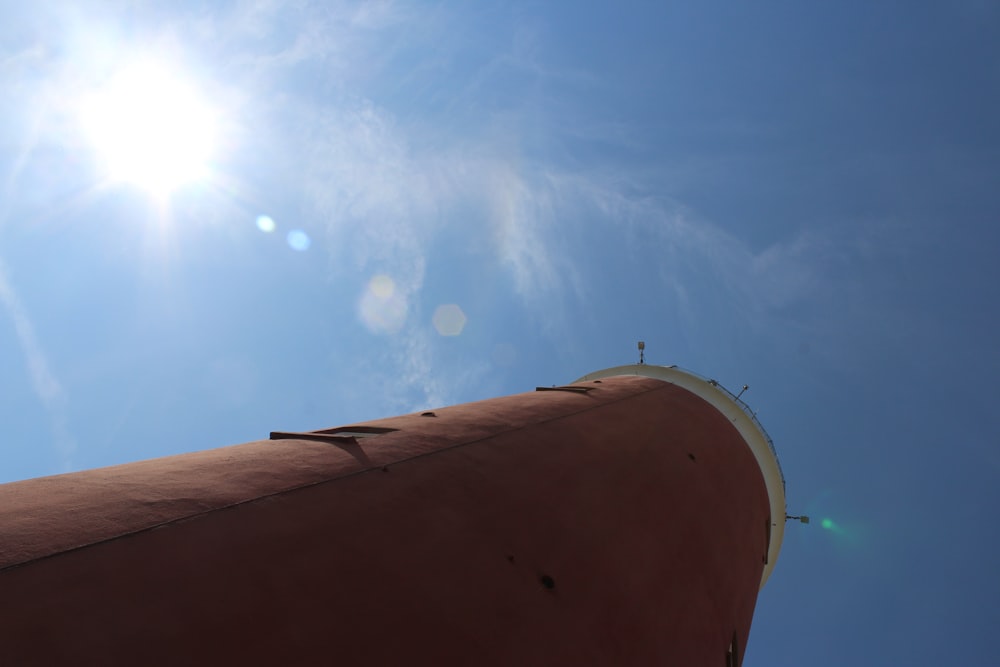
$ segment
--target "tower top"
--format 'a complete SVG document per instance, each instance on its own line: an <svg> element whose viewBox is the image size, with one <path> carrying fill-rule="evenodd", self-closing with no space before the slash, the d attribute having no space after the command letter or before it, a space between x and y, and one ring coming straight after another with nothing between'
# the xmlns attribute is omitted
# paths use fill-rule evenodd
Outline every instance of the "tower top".
<svg viewBox="0 0 1000 667"><path fill-rule="evenodd" d="M654 378L681 387L709 403L725 416L737 430L752 452L764 478L770 505L770 527L767 557L760 584L762 588L774 568L782 543L786 516L785 481L772 440L747 404L716 381L673 366L647 365L641 361L644 344L640 342L640 364L613 367L593 372L575 381L581 382L616 376L633 375Z"/></svg>

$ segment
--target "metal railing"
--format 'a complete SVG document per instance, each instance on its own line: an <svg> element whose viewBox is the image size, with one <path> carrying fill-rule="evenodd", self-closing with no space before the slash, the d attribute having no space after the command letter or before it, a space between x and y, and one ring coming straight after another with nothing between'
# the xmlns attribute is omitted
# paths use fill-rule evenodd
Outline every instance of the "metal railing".
<svg viewBox="0 0 1000 667"><path fill-rule="evenodd" d="M785 477L781 466L780 459L776 450L773 440L758 419L755 412L751 409L749 405L741 399L739 395L735 394L715 379L707 378L694 371L675 365L671 365L670 368L674 368L701 379L724 392L732 401L738 405L760 431L763 435L771 452L775 459L782 482L783 493L786 489Z"/></svg>

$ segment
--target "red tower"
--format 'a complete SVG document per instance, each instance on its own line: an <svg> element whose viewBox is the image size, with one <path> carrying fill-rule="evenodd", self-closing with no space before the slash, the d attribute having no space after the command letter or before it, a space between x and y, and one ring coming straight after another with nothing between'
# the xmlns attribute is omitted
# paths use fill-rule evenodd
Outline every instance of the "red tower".
<svg viewBox="0 0 1000 667"><path fill-rule="evenodd" d="M671 367L633 365L596 372L570 385L320 431L272 434L268 440L107 468L0 485L0 664L270 664L739 665L758 592L770 573L780 550L785 514L783 479L768 437L744 404L714 382Z"/></svg>

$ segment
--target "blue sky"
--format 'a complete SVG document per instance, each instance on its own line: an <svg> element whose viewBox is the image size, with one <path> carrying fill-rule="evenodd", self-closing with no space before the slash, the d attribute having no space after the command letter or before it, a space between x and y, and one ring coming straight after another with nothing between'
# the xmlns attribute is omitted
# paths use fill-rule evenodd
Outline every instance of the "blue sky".
<svg viewBox="0 0 1000 667"><path fill-rule="evenodd" d="M0 47L0 482L262 439L271 430L308 430L563 383L595 370L636 360L635 341L646 340L649 363L676 364L740 387L775 440L788 481L789 510L813 516L810 526L790 525L779 564L759 600L745 665L995 665L1000 444L998 323L1000 222L1000 11L995 3L849 2L834 3L322 2L56 3L3 3Z"/></svg>

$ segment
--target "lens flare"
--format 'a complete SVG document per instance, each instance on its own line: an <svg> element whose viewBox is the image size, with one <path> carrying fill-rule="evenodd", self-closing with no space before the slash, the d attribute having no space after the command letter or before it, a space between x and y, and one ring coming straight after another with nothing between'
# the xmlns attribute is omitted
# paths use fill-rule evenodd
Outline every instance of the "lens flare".
<svg viewBox="0 0 1000 667"><path fill-rule="evenodd" d="M266 215L257 216L256 225L259 230L266 233L274 232L276 228L276 223L272 218Z"/></svg>
<svg viewBox="0 0 1000 667"><path fill-rule="evenodd" d="M443 336L457 336L461 334L467 322L467 317L459 306L455 304L446 304L440 306L436 309L432 319L433 325L439 334Z"/></svg>
<svg viewBox="0 0 1000 667"><path fill-rule="evenodd" d="M823 518L821 521L822 528L831 532L839 536L845 536L846 534L844 528L830 518Z"/></svg>
<svg viewBox="0 0 1000 667"><path fill-rule="evenodd" d="M308 235L302 230L291 230L287 236L287 242L290 247L295 250L301 252L308 250L311 244L311 241Z"/></svg>
<svg viewBox="0 0 1000 667"><path fill-rule="evenodd" d="M381 274L373 277L369 283L369 289L374 296L379 299L384 300L391 298L395 290L395 284L391 277Z"/></svg>
<svg viewBox="0 0 1000 667"><path fill-rule="evenodd" d="M379 274L371 278L362 295L359 304L359 316L364 325L374 333L398 333L407 319L408 304L405 296L389 275Z"/></svg>

